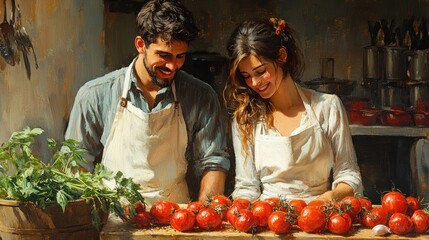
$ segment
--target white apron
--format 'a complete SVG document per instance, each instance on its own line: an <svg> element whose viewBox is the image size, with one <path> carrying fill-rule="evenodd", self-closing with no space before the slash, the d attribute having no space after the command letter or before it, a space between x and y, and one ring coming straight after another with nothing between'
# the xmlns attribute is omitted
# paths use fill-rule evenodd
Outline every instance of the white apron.
<svg viewBox="0 0 429 240"><path fill-rule="evenodd" d="M296 86L303 102L310 124L307 124L308 127L302 129L292 136L279 136L265 135L265 127L264 123L258 124L255 136L255 164L256 170L260 177L262 186L262 190L261 199L280 195L289 199L300 198L308 202L329 189L330 185L329 179L334 157L330 142L319 123L316 116L309 103L299 86Z"/></svg>
<svg viewBox="0 0 429 240"><path fill-rule="evenodd" d="M117 108L113 124L105 146L102 160L102 164L106 166L110 170L123 172L125 177L129 177L133 178L134 182L141 185L140 192L145 199L146 204L152 205L156 201L161 199L173 201L179 203L189 203L189 194L187 184L185 179L187 168L187 162L185 158L185 154L187 143L187 137L186 126L182 114L181 108L176 98L175 85L173 81L172 88L175 102L169 104L166 108L156 112L146 113L134 106L126 99L130 86L131 81L130 77L135 59L127 69L121 98Z"/></svg>

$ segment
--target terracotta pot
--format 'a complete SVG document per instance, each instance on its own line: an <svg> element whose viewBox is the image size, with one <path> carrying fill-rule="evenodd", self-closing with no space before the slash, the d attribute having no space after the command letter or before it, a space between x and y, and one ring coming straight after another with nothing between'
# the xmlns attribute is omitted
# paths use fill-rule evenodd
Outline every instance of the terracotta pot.
<svg viewBox="0 0 429 240"><path fill-rule="evenodd" d="M412 117L410 113L404 110L400 109L389 109L391 110L384 111L381 116L381 122L383 125L396 126L410 126L412 122Z"/></svg>
<svg viewBox="0 0 429 240"><path fill-rule="evenodd" d="M417 111L413 114L413 118L414 120L415 126L420 127L429 127L429 112L423 111Z"/></svg>
<svg viewBox="0 0 429 240"><path fill-rule="evenodd" d="M381 110L375 109L362 109L358 110L348 110L348 114L350 123L352 124L371 125L375 125L380 116Z"/></svg>
<svg viewBox="0 0 429 240"><path fill-rule="evenodd" d="M43 209L39 208L33 203L23 203L18 201L6 200L0 200L0 237L3 239L89 239L98 239L99 232L92 223L92 219L91 214L92 204L87 204L85 200L70 201L63 212L60 206L56 204L48 205ZM99 213L103 226L106 222L110 211L104 212L100 211Z"/></svg>
<svg viewBox="0 0 429 240"><path fill-rule="evenodd" d="M350 102L345 104L345 108L349 110L355 110L370 109L371 107L369 103L364 101L352 101Z"/></svg>

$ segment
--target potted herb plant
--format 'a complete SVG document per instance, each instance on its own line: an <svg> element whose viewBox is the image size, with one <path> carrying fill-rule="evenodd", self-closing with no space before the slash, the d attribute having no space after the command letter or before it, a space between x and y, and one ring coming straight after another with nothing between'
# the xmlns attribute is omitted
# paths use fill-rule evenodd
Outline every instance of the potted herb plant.
<svg viewBox="0 0 429 240"><path fill-rule="evenodd" d="M37 128L31 129L27 127L21 131L14 132L10 139L0 145L0 238L8 239L97 239L100 228L106 223L110 210L121 218L126 218L123 206L127 203L145 202L143 198L138 191L139 185L135 184L130 178L125 178L121 172L114 173L108 170L101 164L96 165L94 172L80 171L79 162L84 161L82 154L86 151L79 147L79 143L73 139L66 140L61 144L51 138L47 139L49 148L53 151L51 162L46 163L37 158L33 152L31 146L39 135L43 133L43 129Z"/></svg>

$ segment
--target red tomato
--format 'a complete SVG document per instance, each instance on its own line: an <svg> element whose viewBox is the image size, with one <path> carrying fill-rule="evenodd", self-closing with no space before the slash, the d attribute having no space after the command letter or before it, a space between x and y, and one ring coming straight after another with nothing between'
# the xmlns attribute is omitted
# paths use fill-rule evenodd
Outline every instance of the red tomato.
<svg viewBox="0 0 429 240"><path fill-rule="evenodd" d="M366 210L368 211L372 209L373 207L371 201L366 198L362 197L358 198L360 202L361 206L361 208Z"/></svg>
<svg viewBox="0 0 429 240"><path fill-rule="evenodd" d="M253 215L256 219L257 221L257 225L260 227L264 227L268 225L267 220L268 222L268 217L270 216L273 211L273 207L267 202L263 201L261 201L254 204L253 203L252 208L251 210Z"/></svg>
<svg viewBox="0 0 429 240"><path fill-rule="evenodd" d="M222 219L222 220L226 221L226 212L231 204L232 204L232 201L227 197L223 195L216 195L208 199L209 206L217 211L220 215Z"/></svg>
<svg viewBox="0 0 429 240"><path fill-rule="evenodd" d="M338 234L347 234L350 229L352 225L352 220L349 214L345 213L341 213L343 214L338 214L330 217L327 224L327 227L330 232Z"/></svg>
<svg viewBox="0 0 429 240"><path fill-rule="evenodd" d="M288 218L287 213L286 213L282 211L274 211L268 218L268 226L270 230L277 234L283 234L287 232L289 230L292 225L288 220Z"/></svg>
<svg viewBox="0 0 429 240"><path fill-rule="evenodd" d="M320 207L324 212L326 214L327 218L330 218L331 216L338 215L340 213L341 207L344 203L342 202L334 202L332 203L327 204L324 206L320 206Z"/></svg>
<svg viewBox="0 0 429 240"><path fill-rule="evenodd" d="M234 223L236 220L239 214L239 210L242 209L248 209L246 208L240 208L243 206L239 205L235 205L233 204L227 211L226 215L227 217L227 221L232 225L234 225Z"/></svg>
<svg viewBox="0 0 429 240"><path fill-rule="evenodd" d="M140 201L139 201L134 204L134 208L136 213L142 213L146 211L146 207L145 204Z"/></svg>
<svg viewBox="0 0 429 240"><path fill-rule="evenodd" d="M196 221L199 228L205 230L217 230L221 228L222 224L222 219L220 215L213 209L209 208L205 208L200 210L198 214L196 216Z"/></svg>
<svg viewBox="0 0 429 240"><path fill-rule="evenodd" d="M246 209L240 209L239 212L239 214L233 225L235 229L241 232L254 232L257 226L257 220L250 210Z"/></svg>
<svg viewBox="0 0 429 240"><path fill-rule="evenodd" d="M413 216L412 214L411 219L414 225L414 232L422 234L423 233L427 232L429 228L429 215L424 212L424 211L419 209L419 210L414 211Z"/></svg>
<svg viewBox="0 0 429 240"><path fill-rule="evenodd" d="M303 208L307 206L307 204L304 200L300 199L293 199L289 201L289 206L294 210L297 215L301 214Z"/></svg>
<svg viewBox="0 0 429 240"><path fill-rule="evenodd" d="M381 203L382 207L388 214L401 213L405 214L407 212L408 206L405 196L401 193L396 191L392 191L387 193L383 196Z"/></svg>
<svg viewBox="0 0 429 240"><path fill-rule="evenodd" d="M361 209L361 202L356 198L352 196L346 196L346 197L342 199L341 204L342 202L341 207L345 212L349 213L351 217L357 216L360 213Z"/></svg>
<svg viewBox="0 0 429 240"><path fill-rule="evenodd" d="M380 224L385 225L387 224L388 216L387 212L383 210L384 209L380 207L376 207L368 211L366 211L363 215L362 220L362 224L367 228L372 228L375 226Z"/></svg>
<svg viewBox="0 0 429 240"><path fill-rule="evenodd" d="M394 213L390 218L388 224L388 226L392 232L398 235L403 235L408 233L412 231L413 229L413 223L409 216L406 215L402 213Z"/></svg>
<svg viewBox="0 0 429 240"><path fill-rule="evenodd" d="M198 201L196 201L188 203L187 207L185 208L191 210L195 215L198 214L199 211L203 208L204 208L204 204L202 202Z"/></svg>
<svg viewBox="0 0 429 240"><path fill-rule="evenodd" d="M243 198L236 198L232 203L232 205L237 205L241 208L239 209L249 208L249 207L251 203L251 201L247 199Z"/></svg>
<svg viewBox="0 0 429 240"><path fill-rule="evenodd" d="M314 206L322 210L323 211L327 210L328 208L332 209L333 208L329 207L333 205L332 202L325 200L315 199L311 201L306 205L309 206Z"/></svg>
<svg viewBox="0 0 429 240"><path fill-rule="evenodd" d="M325 208L325 206L330 204L330 202L328 201L317 199L315 199L311 201L306 205L309 206L313 206L323 209Z"/></svg>
<svg viewBox="0 0 429 240"><path fill-rule="evenodd" d="M314 206L307 206L302 210L301 214L298 218L298 225L304 232L311 233L318 233L322 232L325 228L326 224L326 216L323 211L319 208Z"/></svg>
<svg viewBox="0 0 429 240"><path fill-rule="evenodd" d="M230 206L232 203L232 201L227 197L223 195L216 195L208 199L208 203L209 202L211 207L217 206L220 205Z"/></svg>
<svg viewBox="0 0 429 240"><path fill-rule="evenodd" d="M178 204L170 201L163 200L159 200L153 204L150 210L150 213L153 217L154 221L156 224L167 225L170 223L170 219L174 212L180 208Z"/></svg>
<svg viewBox="0 0 429 240"><path fill-rule="evenodd" d="M129 220L130 214L130 210L129 205L125 205L127 206L123 206L123 215L120 216L120 218L124 221L125 221Z"/></svg>
<svg viewBox="0 0 429 240"><path fill-rule="evenodd" d="M187 209L182 209L175 211L171 218L170 222L172 227L177 230L183 232L191 230L194 226L195 225L196 217L194 213L191 210Z"/></svg>
<svg viewBox="0 0 429 240"><path fill-rule="evenodd" d="M130 222L135 224L136 226L140 228L149 227L152 221L152 218L149 212L140 212L136 214L136 216L131 219Z"/></svg>
<svg viewBox="0 0 429 240"><path fill-rule="evenodd" d="M273 209L277 207L278 207L278 206L280 202L280 198L276 197L269 197L271 198L267 198L262 201L269 203L272 207Z"/></svg>
<svg viewBox="0 0 429 240"><path fill-rule="evenodd" d="M415 197L409 196L410 197L406 197L406 199L408 207L408 212L407 212L410 217L414 212L415 211L421 209L421 207L419 199Z"/></svg>

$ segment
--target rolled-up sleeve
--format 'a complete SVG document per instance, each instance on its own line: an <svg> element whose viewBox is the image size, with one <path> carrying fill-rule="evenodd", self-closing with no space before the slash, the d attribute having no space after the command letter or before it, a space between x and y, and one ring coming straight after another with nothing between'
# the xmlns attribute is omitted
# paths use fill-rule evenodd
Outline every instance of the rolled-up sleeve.
<svg viewBox="0 0 429 240"><path fill-rule="evenodd" d="M230 165L230 161L228 151L227 152L226 130L224 118L224 114L222 113L220 103L216 94L214 91L209 91L199 99L200 104L193 103L202 107L200 108L194 108L190 114L192 116L196 117L196 120L194 132L189 135L193 137L190 141L193 150L193 154L195 175L199 178L206 171L221 171L228 172ZM202 101L205 104L201 104Z"/></svg>
<svg viewBox="0 0 429 240"><path fill-rule="evenodd" d="M242 147L242 136L238 128L237 122L234 120L232 124L232 138L235 156L236 164L235 188L232 194L232 198L246 198L252 200L258 199L261 194L261 187L260 176L258 176L255 166L254 157L252 148L248 145L248 153L246 157Z"/></svg>
<svg viewBox="0 0 429 240"><path fill-rule="evenodd" d="M76 96L74 105L73 106L65 135L65 139L73 139L79 141L84 149L88 150L84 155L86 162L78 163L83 167L92 172L94 168L94 162L95 156L98 156L102 151L102 145L100 141L101 128L100 119L102 119L99 115L97 108L96 101L93 101L94 96L91 96L86 85L84 85L78 92Z"/></svg>
<svg viewBox="0 0 429 240"><path fill-rule="evenodd" d="M328 133L331 138L334 155L333 178L334 179L332 187L335 188L338 183L343 182L351 186L355 192L360 192L363 190L361 176L354 147L353 144L350 129L346 112L343 105L338 97L334 95L332 95L330 110L329 117L329 126Z"/></svg>

